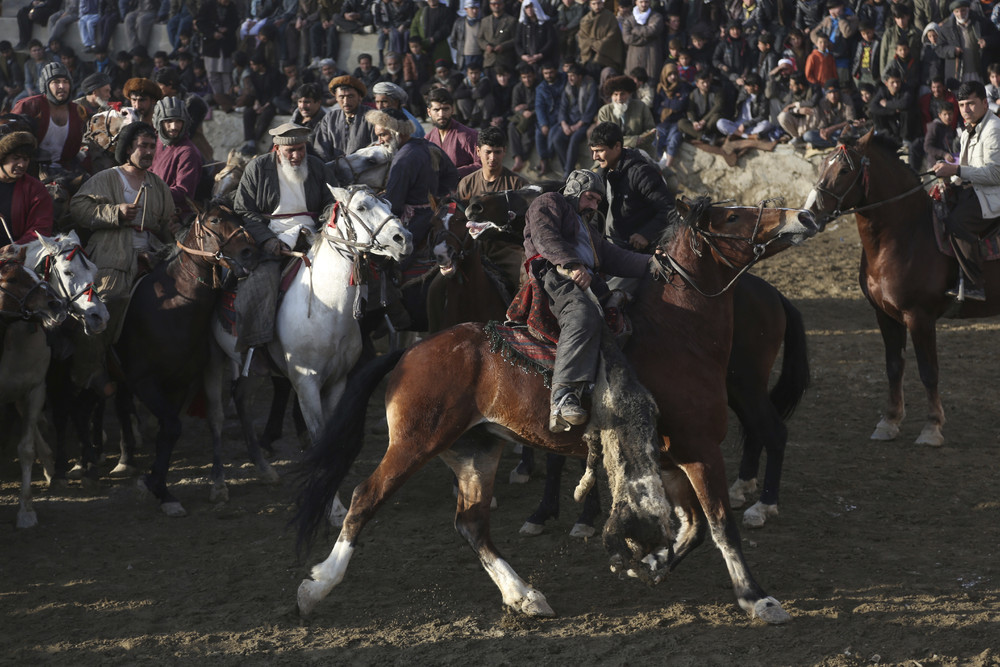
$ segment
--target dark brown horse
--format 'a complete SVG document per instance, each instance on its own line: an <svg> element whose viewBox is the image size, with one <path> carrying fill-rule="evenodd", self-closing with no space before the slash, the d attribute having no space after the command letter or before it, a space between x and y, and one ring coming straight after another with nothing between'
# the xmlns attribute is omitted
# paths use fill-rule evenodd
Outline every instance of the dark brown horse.
<svg viewBox="0 0 1000 667"><path fill-rule="evenodd" d="M731 513L720 445L726 434L726 372L733 327L732 296L727 290L752 263L812 236L817 230L811 213L781 209L712 207L701 199L662 244L667 256L662 285L648 280L640 286L635 331L624 352L659 408L658 430L663 436L660 461L665 489L681 521L667 561L673 570L710 531L727 564L737 599L743 609L772 623L785 622L789 614L754 581L741 551L739 532ZM466 324L438 333L406 351L391 378L385 395L390 441L385 455L373 474L356 488L344 526L329 558L312 570L313 579L303 581L298 592L299 611L307 615L342 579L363 527L400 486L430 460L439 454L460 479L456 528L466 537L502 593L506 605L529 615L552 615L544 596L519 577L497 551L489 536L489 507L502 445L491 439L455 446L457 437L474 428L578 459L588 455L580 427L558 435L547 431L549 392L540 376L523 372L492 351L483 325ZM323 520L328 505L362 446L364 408L378 378L396 359L376 359L377 372L358 374L367 384L349 389L308 464L310 471L299 504L300 539L308 541ZM595 406L605 398L595 394Z"/></svg>
<svg viewBox="0 0 1000 667"><path fill-rule="evenodd" d="M258 251L237 216L227 208L215 207L199 214L192 224L173 258L159 265L136 287L125 318L121 335L114 348L120 362L126 386L120 387L116 402L123 437L122 464L131 464L136 443L131 420L131 395L137 396L158 419L159 430L155 440L155 459L150 472L139 480L140 491L150 491L159 501L162 510L170 516L183 516L186 512L167 487L166 480L173 448L181 435L180 411L200 385L208 362L210 335L210 322L221 286L220 276L223 266L240 278L245 277L257 263Z"/></svg>
<svg viewBox="0 0 1000 667"><path fill-rule="evenodd" d="M806 204L823 225L841 215L855 212L862 248L859 280L862 291L875 310L884 345L886 369L889 381L887 410L871 435L872 440L891 440L897 437L905 412L902 382L907 331L912 339L920 376L928 397L928 418L916 443L942 446L945 417L938 390L938 362L936 344L936 320L956 305L944 293L958 281L958 262L939 251L933 227L931 199L925 194L919 175L898 159L895 147L868 133L853 144L842 144L824 160L818 180ZM965 302L955 315L962 318L988 317L1000 313L1000 264L991 261L985 267L987 302Z"/></svg>
<svg viewBox="0 0 1000 667"><path fill-rule="evenodd" d="M779 491L787 433L784 421L791 416L809 384L809 369L804 326L800 312L775 288L763 279L747 274L733 286L734 334L727 375L728 402L741 424L742 458L737 478L730 488L730 499L734 507L741 507L760 487L759 500L744 512L743 523L749 527L758 528L778 512ZM523 230L523 217L528 205L541 193L541 189L525 189L520 191L476 196L467 209L467 215L476 221L491 222L499 228L484 233L502 233L506 224ZM550 453L546 458L546 481L543 499L521 529L522 534L538 535L547 520L558 516L562 460ZM594 521L599 510L595 492L587 496L587 501L571 532L575 536L591 536L594 532ZM526 449L518 466L510 475L526 481L532 464L532 450ZM778 353L783 350L781 373L773 388L769 392L769 381ZM765 449L768 455L762 485L757 482L760 458ZM503 312L491 319L502 319Z"/></svg>

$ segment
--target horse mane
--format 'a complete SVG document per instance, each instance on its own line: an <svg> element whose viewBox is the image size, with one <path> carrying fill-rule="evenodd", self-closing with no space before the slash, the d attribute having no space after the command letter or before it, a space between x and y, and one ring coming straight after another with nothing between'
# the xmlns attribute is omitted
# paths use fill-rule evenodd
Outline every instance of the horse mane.
<svg viewBox="0 0 1000 667"><path fill-rule="evenodd" d="M713 207L713 202L710 196L704 195L688 201L689 209L682 219L681 223L668 225L661 234L656 243L660 246L667 246L675 239L682 229L689 228L694 228L698 222L709 208Z"/></svg>
<svg viewBox="0 0 1000 667"><path fill-rule="evenodd" d="M920 180L919 173L910 165L904 162L900 158L899 152L900 145L888 135L875 133L871 138L866 145L884 157L892 163L902 168L904 172L912 176L914 181ZM842 139L840 143L856 149L857 138L852 138L847 140Z"/></svg>

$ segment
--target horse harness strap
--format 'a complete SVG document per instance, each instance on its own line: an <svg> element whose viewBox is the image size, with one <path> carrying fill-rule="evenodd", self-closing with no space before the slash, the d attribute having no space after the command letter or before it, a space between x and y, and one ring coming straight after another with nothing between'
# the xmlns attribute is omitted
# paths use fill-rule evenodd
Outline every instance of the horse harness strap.
<svg viewBox="0 0 1000 667"><path fill-rule="evenodd" d="M28 320L36 313L26 307L27 301L36 290L45 290L46 288L44 281L37 281L27 292L23 298L17 296L11 291L0 284L0 294L7 296L16 302L18 306L18 310L9 310L0 308L0 315L7 316L12 316L16 319ZM8 263L17 264L23 266L20 262L11 260L0 261L0 267Z"/></svg>
<svg viewBox="0 0 1000 667"><path fill-rule="evenodd" d="M864 196L867 197L868 193L870 159L865 156L860 156L861 169L855 172L855 177L849 186L839 197L829 190L822 187L818 183L813 187L819 194L829 196L837 202L831 214L831 220L843 216L867 210L903 199L921 190L935 179L925 182L922 177L936 174L932 171L919 172L920 183L908 190L891 198L841 211L840 207L844 199L859 182L864 183ZM848 147L842 143L831 160L842 159L846 161L850 170L854 171L854 167Z"/></svg>

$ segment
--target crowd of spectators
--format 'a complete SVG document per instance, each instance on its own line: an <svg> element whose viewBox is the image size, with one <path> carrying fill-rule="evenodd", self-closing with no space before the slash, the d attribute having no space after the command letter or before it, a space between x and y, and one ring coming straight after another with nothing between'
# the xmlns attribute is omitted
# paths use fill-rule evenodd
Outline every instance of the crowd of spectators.
<svg viewBox="0 0 1000 667"><path fill-rule="evenodd" d="M150 78L166 67L178 70L184 91L202 96L214 110L243 112L248 143L262 136L274 115L301 110L298 99L307 93L308 106L337 107L330 81L348 74L364 85L363 105L374 105L374 85L389 81L406 93L397 97L411 118L428 119L426 96L435 88L446 88L454 100L454 119L473 130L496 126L507 134L516 172L528 166L528 155L537 148L539 174L558 161L567 175L591 128L603 120L621 125L628 147L640 147L669 168L682 140L715 144L738 137L826 148L843 135L871 126L908 149L912 165L953 152L958 116L953 90L964 80L984 81L995 112L1000 91L1000 0L639 0L605 4L604 0L489 0L483 7L478 0L159 0L33 0L18 12L19 43L0 42L0 79L4 112L18 99L38 93L37 76L46 62L60 60L72 74L74 99L94 94L82 85L96 71L111 79L109 97L120 100L125 82L134 77ZM341 33L377 34L377 50L350 63L336 62ZM165 24L172 51L146 52L151 29L155 23ZM61 42L67 30L78 30L85 52L79 55ZM127 49L109 51L118 23L126 26ZM35 24L50 27L47 46L31 37Z"/></svg>

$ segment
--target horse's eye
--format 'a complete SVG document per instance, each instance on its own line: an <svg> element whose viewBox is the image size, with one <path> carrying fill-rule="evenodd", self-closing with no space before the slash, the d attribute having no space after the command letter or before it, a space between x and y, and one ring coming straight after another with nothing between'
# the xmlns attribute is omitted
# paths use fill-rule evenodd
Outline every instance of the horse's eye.
<svg viewBox="0 0 1000 667"><path fill-rule="evenodd" d="M731 213L727 220L728 223L734 223L738 221L739 217L736 213Z"/></svg>

